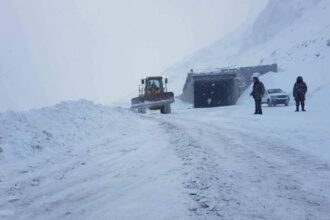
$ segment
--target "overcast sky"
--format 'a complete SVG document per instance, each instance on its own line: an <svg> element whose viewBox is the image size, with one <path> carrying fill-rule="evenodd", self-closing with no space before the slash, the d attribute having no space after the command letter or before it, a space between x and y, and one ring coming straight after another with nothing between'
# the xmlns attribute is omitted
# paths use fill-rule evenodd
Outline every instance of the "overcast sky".
<svg viewBox="0 0 330 220"><path fill-rule="evenodd" d="M62 100L84 98L95 100L106 104L126 98L135 93L140 78L145 75L161 75L166 68L174 64L195 51L204 47L237 28L245 22L252 22L268 0L92 0L5 0L0 2L0 84L0 111L6 109L24 109L36 106L52 104Z"/></svg>

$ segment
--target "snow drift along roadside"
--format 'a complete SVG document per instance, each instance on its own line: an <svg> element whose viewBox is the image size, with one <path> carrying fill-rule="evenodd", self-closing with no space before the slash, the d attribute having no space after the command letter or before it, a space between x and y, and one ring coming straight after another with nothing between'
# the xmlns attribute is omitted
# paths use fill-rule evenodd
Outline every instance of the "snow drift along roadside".
<svg viewBox="0 0 330 220"><path fill-rule="evenodd" d="M91 102L82 100L75 102L64 102L52 107L24 112L9 112L0 114L0 146L3 150L0 154L0 219L142 219L156 219L160 217L166 219L187 218L186 197L183 193L178 159L173 148L168 147L168 141L157 122L143 119L138 115L125 109L96 105Z"/></svg>

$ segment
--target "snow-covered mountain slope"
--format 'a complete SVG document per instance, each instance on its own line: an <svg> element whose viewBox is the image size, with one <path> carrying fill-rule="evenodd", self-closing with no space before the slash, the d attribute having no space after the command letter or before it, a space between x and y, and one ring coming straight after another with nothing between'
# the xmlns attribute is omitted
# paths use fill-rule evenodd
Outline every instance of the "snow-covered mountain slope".
<svg viewBox="0 0 330 220"><path fill-rule="evenodd" d="M271 77L277 82L281 82L280 86L285 90L291 92L292 87L295 80L298 75L302 75L305 79L310 89L310 95L321 87L326 86L330 83L329 65L330 61L330 46L326 45L330 38L330 2L326 0L316 0L310 1L296 0L288 1L270 0L267 6L257 19L252 27L244 29L232 34L188 58L184 61L167 70L168 75L176 82L173 86L177 94L181 93L186 74L191 68L196 69L213 68L233 66L248 66L262 64L278 63L280 72ZM277 86L268 81L265 85L269 88Z"/></svg>
<svg viewBox="0 0 330 220"><path fill-rule="evenodd" d="M321 1L319 0L312 0L308 1L300 0L285 1L277 0L270 0L266 8L261 13L258 18L255 22L252 28L252 32L249 37L245 40L243 48L252 48L257 45L268 42L275 35L285 29L295 25L294 22L299 19L303 16L317 4Z"/></svg>

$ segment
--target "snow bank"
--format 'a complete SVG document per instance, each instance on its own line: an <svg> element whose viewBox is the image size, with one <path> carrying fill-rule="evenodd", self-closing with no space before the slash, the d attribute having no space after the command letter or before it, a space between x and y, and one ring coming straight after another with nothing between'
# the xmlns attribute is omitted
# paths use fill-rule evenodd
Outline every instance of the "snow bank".
<svg viewBox="0 0 330 220"><path fill-rule="evenodd" d="M63 102L57 105L39 110L34 110L26 112L9 112L0 114L0 122L2 126L0 128L2 152L2 159L22 159L35 156L41 153L49 155L59 154L69 150L74 150L70 143L83 143L87 140L94 139L106 132L111 131L115 137L119 131L127 130L129 132L131 118L129 114L125 114L125 111L121 109L110 108L100 105L96 105L88 101L82 100L77 102ZM99 132L95 134L95 129Z"/></svg>
<svg viewBox="0 0 330 220"><path fill-rule="evenodd" d="M144 119L138 115L125 109L98 105L84 100L61 103L51 107L23 112L9 112L0 114L0 147L2 151L0 155L0 219L130 219L156 219L160 217L166 219L188 219L188 210L185 204L186 199L183 193L181 175L178 168L180 164L173 148L168 147L168 141L156 122Z"/></svg>

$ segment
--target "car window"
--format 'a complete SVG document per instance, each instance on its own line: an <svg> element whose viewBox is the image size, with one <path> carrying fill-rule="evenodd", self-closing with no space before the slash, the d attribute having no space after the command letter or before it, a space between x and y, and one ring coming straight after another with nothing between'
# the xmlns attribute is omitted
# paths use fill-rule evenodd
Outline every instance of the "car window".
<svg viewBox="0 0 330 220"><path fill-rule="evenodd" d="M280 89L269 89L268 92L269 94L276 93L280 93L284 92Z"/></svg>

